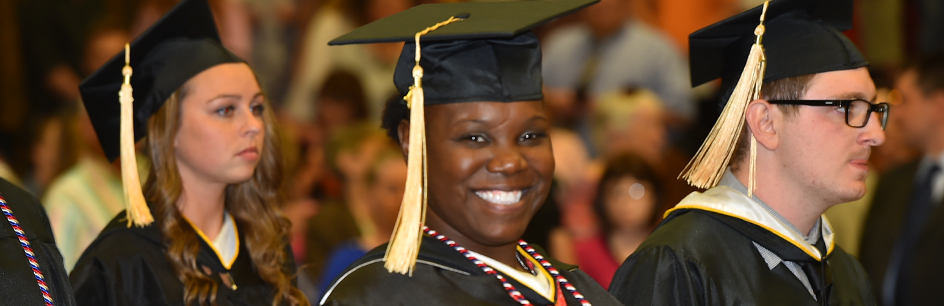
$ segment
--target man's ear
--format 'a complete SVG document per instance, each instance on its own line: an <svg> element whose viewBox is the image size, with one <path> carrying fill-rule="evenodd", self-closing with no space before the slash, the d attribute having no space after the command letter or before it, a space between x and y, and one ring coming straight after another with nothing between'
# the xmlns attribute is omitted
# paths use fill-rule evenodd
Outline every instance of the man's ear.
<svg viewBox="0 0 944 306"><path fill-rule="evenodd" d="M398 137L401 148L402 153L404 157L404 161L406 161L409 154L409 146L410 124L408 120L402 120L399 124L397 129L398 133Z"/></svg>
<svg viewBox="0 0 944 306"><path fill-rule="evenodd" d="M759 99L754 101L750 102L745 113L745 119L750 131L761 146L770 151L776 150L779 145L779 137L778 128L782 127L783 115L780 109L771 104L767 100Z"/></svg>

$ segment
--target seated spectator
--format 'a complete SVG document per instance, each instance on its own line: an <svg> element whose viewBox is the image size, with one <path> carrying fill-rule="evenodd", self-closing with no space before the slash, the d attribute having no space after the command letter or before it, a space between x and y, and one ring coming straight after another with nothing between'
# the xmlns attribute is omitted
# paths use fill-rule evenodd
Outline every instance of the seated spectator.
<svg viewBox="0 0 944 306"><path fill-rule="evenodd" d="M391 236L396 221L399 208L405 186L407 169L399 149L391 144L383 146L365 166L369 167L364 182L364 192L362 197L350 199L349 206L365 213L367 219L358 219L360 214L355 214L356 221L362 230L359 237L342 242L331 251L323 271L320 282L320 292L325 292L329 284L349 265L364 255L370 250L388 241ZM385 138L383 141L390 143Z"/></svg>
<svg viewBox="0 0 944 306"><path fill-rule="evenodd" d="M543 75L547 94L546 101L556 115L574 108L579 92L586 92L589 109L593 108L597 97L604 93L625 88L646 88L655 93L665 104L672 126L681 125L692 119L695 113L695 106L692 99L687 64L678 49L663 32L631 17L631 0L604 0L578 13L582 21L561 27L548 34L545 39ZM585 120L584 115L577 114L578 120Z"/></svg>
<svg viewBox="0 0 944 306"><path fill-rule="evenodd" d="M339 129L369 119L368 106L361 81L357 76L342 70L338 70L331 73L327 78L315 100L314 123L317 129L326 137L331 137Z"/></svg>
<svg viewBox="0 0 944 306"><path fill-rule="evenodd" d="M678 148L669 144L667 127L666 110L661 100L651 91L644 89L615 91L601 95L597 102L597 106L592 116L594 143L604 160L611 159L626 153L634 153L642 158L653 168L658 181L662 184L666 203L676 203L695 189L677 178L689 159ZM668 207L659 207L660 212Z"/></svg>
<svg viewBox="0 0 944 306"><path fill-rule="evenodd" d="M328 167L325 171L337 179L338 194L330 197L316 197L319 203L317 214L307 222L304 244L305 254L306 274L317 280L322 275L330 251L343 242L373 232L372 223L363 220L369 220L369 211L364 205L367 192L366 181L371 164L383 147L389 145L389 141L377 126L368 122L362 122L337 130L323 149L322 162Z"/></svg>
<svg viewBox="0 0 944 306"><path fill-rule="evenodd" d="M626 154L615 157L607 162L606 170L598 185L594 209L600 230L594 235L587 237L576 237L574 245L578 266L606 289L620 265L646 239L660 219L663 196L660 184L652 168L638 155Z"/></svg>
<svg viewBox="0 0 944 306"><path fill-rule="evenodd" d="M71 271L79 257L85 249L99 234L113 217L124 209L123 190L120 175L120 167L116 164L112 165L105 157L94 129L85 108L79 103L79 111L73 115L78 121L67 129L78 129L77 162L60 176L51 182L47 191L42 198L49 212L49 217L63 257L66 269ZM87 46L83 62L84 74L90 74L103 65L113 56L119 52L130 39L126 30L113 27L104 27L94 31ZM141 169L148 169L146 164Z"/></svg>
<svg viewBox="0 0 944 306"><path fill-rule="evenodd" d="M76 160L74 127L74 110L64 109L52 115L35 114L28 129L27 138L29 143L29 150L23 150L20 154L27 154L28 163L22 173L26 173L22 177L23 187L37 196L43 196L50 183L75 164ZM19 165L11 164L14 168Z"/></svg>
<svg viewBox="0 0 944 306"><path fill-rule="evenodd" d="M79 257L87 247L116 215L124 209L123 190L118 163L111 165L104 156L88 116L83 107L79 117L78 129L81 137L77 162L51 183L47 191L42 197L48 211L50 220L61 251L66 269L71 271ZM142 158L143 164L147 168L146 158ZM140 172L146 175L146 170Z"/></svg>
<svg viewBox="0 0 944 306"><path fill-rule="evenodd" d="M631 89L623 91L614 91L606 93L599 98L597 106L591 116L593 124L593 144L603 159L613 158L626 152L634 152L650 163L661 163L664 154L667 149L667 135L665 123L665 112L662 100L650 90L642 89Z"/></svg>
<svg viewBox="0 0 944 306"><path fill-rule="evenodd" d="M310 97L318 96L318 89L322 89L332 71L340 69L350 71L364 82L366 100L369 106L370 118L379 118L384 104L388 98L397 92L388 79L393 72L402 44L398 43L328 47L327 42L360 26L404 10L416 4L414 0L328 0L326 4L313 16L300 42L296 68L286 94L284 105L291 115L302 121L311 121L316 113L310 102Z"/></svg>

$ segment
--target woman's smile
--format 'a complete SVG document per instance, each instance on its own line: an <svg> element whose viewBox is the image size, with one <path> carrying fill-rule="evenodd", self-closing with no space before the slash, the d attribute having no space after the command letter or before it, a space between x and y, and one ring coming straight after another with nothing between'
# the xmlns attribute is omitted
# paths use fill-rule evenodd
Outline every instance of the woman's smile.
<svg viewBox="0 0 944 306"><path fill-rule="evenodd" d="M515 204L520 202L523 194L525 190L511 190L507 191L501 190L481 190L473 192L480 198L491 203L505 206Z"/></svg>

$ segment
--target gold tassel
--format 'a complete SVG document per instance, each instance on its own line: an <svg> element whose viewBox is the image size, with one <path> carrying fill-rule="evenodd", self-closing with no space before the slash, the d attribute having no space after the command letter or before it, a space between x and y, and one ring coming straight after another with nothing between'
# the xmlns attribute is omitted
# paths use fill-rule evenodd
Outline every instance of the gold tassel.
<svg viewBox="0 0 944 306"><path fill-rule="evenodd" d="M426 141L424 103L424 94L422 86L423 69L420 65L421 54L420 47L420 37L445 25L463 19L454 17L419 32L415 35L416 52L415 57L416 64L412 71L414 84L404 99L408 102L410 110L410 126L408 166L407 181L396 224L384 258L384 266L388 271L412 276L422 239L422 227L425 222L427 199L427 178Z"/></svg>
<svg viewBox="0 0 944 306"><path fill-rule="evenodd" d="M125 50L125 65L122 70L124 81L119 92L119 100L121 105L120 138L120 154L123 190L126 202L126 214L128 221L128 227L134 226L143 227L152 223L153 219L143 195L139 178L134 147L133 99L130 78L133 72L130 66L130 46L126 43Z"/></svg>
<svg viewBox="0 0 944 306"><path fill-rule="evenodd" d="M743 129L746 108L749 103L759 98L766 65L766 59L761 42L765 29L763 23L769 1L764 4L763 12L760 17L760 23L755 29L756 41L752 46L746 63L735 88L725 107L702 146L680 175L679 178L683 178L691 185L699 188L706 189L716 186L725 172ZM753 171L756 151L753 136L751 136L752 147L750 157L750 180L748 193L752 195L754 186Z"/></svg>

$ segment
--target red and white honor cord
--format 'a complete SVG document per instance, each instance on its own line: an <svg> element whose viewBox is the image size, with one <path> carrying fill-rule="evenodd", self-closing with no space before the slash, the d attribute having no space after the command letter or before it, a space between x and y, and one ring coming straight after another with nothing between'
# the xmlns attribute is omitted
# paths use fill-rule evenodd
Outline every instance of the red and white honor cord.
<svg viewBox="0 0 944 306"><path fill-rule="evenodd" d="M533 305L529 300L500 274L497 271L478 259L466 249L460 246L454 241L439 233L425 226L423 228L425 233L431 236L453 248L458 252L463 255L486 273L494 276L501 281L503 286L512 298L522 305ZM569 291L578 302L583 306L592 306L581 293L578 292L574 286L570 284L568 280L561 275L558 270L551 265L545 258L538 253L523 240L519 240L519 244L526 252L537 260L552 276L562 287Z"/></svg>
<svg viewBox="0 0 944 306"><path fill-rule="evenodd" d="M26 238L25 235L12 211L8 206L4 198L0 194L0 208L16 234L21 246L22 246L42 294L46 306L53 306L53 302L38 263L37 262L29 242Z"/></svg>

